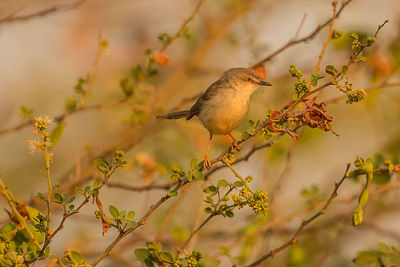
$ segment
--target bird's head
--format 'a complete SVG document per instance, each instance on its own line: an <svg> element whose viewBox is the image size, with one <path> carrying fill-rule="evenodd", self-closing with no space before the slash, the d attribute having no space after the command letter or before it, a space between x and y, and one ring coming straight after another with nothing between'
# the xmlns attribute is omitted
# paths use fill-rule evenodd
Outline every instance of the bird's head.
<svg viewBox="0 0 400 267"><path fill-rule="evenodd" d="M246 91L251 94L252 93L259 87L262 86L272 86L272 84L266 81L265 81L251 69L243 68L231 68L224 72L223 76L222 77L229 81L233 86L239 90L244 91Z"/></svg>

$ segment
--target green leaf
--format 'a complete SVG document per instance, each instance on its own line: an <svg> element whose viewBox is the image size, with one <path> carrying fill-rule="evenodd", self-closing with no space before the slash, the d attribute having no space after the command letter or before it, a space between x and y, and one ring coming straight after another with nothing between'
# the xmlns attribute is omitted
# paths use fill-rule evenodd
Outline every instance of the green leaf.
<svg viewBox="0 0 400 267"><path fill-rule="evenodd" d="M63 132L65 128L65 123L63 122L59 122L55 128L53 130L50 135L50 148L54 147L58 142L61 137Z"/></svg>
<svg viewBox="0 0 400 267"><path fill-rule="evenodd" d="M218 181L217 184L218 187L225 187L229 186L229 184L227 180L223 179L222 179Z"/></svg>
<svg viewBox="0 0 400 267"><path fill-rule="evenodd" d="M212 213L213 211L211 207L206 207L204 211L207 213Z"/></svg>
<svg viewBox="0 0 400 267"><path fill-rule="evenodd" d="M343 65L341 69L341 72L343 75L346 74L347 70L348 72L349 67L347 65Z"/></svg>
<svg viewBox="0 0 400 267"><path fill-rule="evenodd" d="M191 162L191 170L197 170L197 160L196 159L192 159Z"/></svg>
<svg viewBox="0 0 400 267"><path fill-rule="evenodd" d="M155 242L146 242L146 245L148 249L151 249L157 252L162 251L162 247L161 243Z"/></svg>
<svg viewBox="0 0 400 267"><path fill-rule="evenodd" d="M149 259L145 259L144 262L146 265L146 267L155 267L154 263Z"/></svg>
<svg viewBox="0 0 400 267"><path fill-rule="evenodd" d="M192 182L193 178L193 172L192 171L188 171L188 173L187 177L189 182Z"/></svg>
<svg viewBox="0 0 400 267"><path fill-rule="evenodd" d="M83 255L78 252L74 251L71 251L71 255L74 261L79 264L83 264L85 261Z"/></svg>
<svg viewBox="0 0 400 267"><path fill-rule="evenodd" d="M384 254L389 254L391 253L391 249L385 244L380 242L378 244L378 251Z"/></svg>
<svg viewBox="0 0 400 267"><path fill-rule="evenodd" d="M386 170L382 170L382 171L378 173L374 173L373 180L374 183L380 185L386 184L390 181L391 177L390 172Z"/></svg>
<svg viewBox="0 0 400 267"><path fill-rule="evenodd" d="M95 180L93 184L92 188L95 189L99 188L101 184L101 180L99 178Z"/></svg>
<svg viewBox="0 0 400 267"><path fill-rule="evenodd" d="M204 176L202 172L200 171L195 171L197 172L193 172L193 177L197 180L203 180L204 178Z"/></svg>
<svg viewBox="0 0 400 267"><path fill-rule="evenodd" d="M148 250L144 248L138 248L140 249L135 249L135 254L138 260L143 261L150 256L150 254Z"/></svg>
<svg viewBox="0 0 400 267"><path fill-rule="evenodd" d="M127 219L130 220L134 219L135 215L135 211L129 211L127 215Z"/></svg>
<svg viewBox="0 0 400 267"><path fill-rule="evenodd" d="M173 259L173 258L170 253L166 252L161 252L159 255L162 261L172 264L174 260Z"/></svg>
<svg viewBox="0 0 400 267"><path fill-rule="evenodd" d="M359 265L371 264L372 263L378 262L379 258L375 253L368 251L363 251L359 252L354 260L354 264L355 263Z"/></svg>
<svg viewBox="0 0 400 267"><path fill-rule="evenodd" d="M54 193L54 202L59 203L57 204L62 204L64 200L62 196L58 193Z"/></svg>
<svg viewBox="0 0 400 267"><path fill-rule="evenodd" d="M103 159L99 158L95 160L95 166L104 174L106 174L109 170L108 162Z"/></svg>
<svg viewBox="0 0 400 267"><path fill-rule="evenodd" d="M337 72L336 68L332 65L327 65L325 69L325 72L330 75L333 76L334 76L338 73Z"/></svg>
<svg viewBox="0 0 400 267"><path fill-rule="evenodd" d="M73 196L67 200L66 201L67 205L68 204L72 203L75 199L77 197Z"/></svg>
<svg viewBox="0 0 400 267"><path fill-rule="evenodd" d="M115 206L111 205L109 207L109 211L112 217L117 218L119 216L119 212L117 208Z"/></svg>
<svg viewBox="0 0 400 267"><path fill-rule="evenodd" d="M227 210L225 213L226 216L230 218L233 217L234 217L234 213L230 210Z"/></svg>
<svg viewBox="0 0 400 267"><path fill-rule="evenodd" d="M206 193L212 193L217 192L217 188L213 185L211 185L203 189L203 192Z"/></svg>
<svg viewBox="0 0 400 267"><path fill-rule="evenodd" d="M324 77L317 73L312 73L311 75L311 79L310 79L312 86L316 86L318 82L318 80L323 78Z"/></svg>
<svg viewBox="0 0 400 267"><path fill-rule="evenodd" d="M362 219L363 215L362 209L358 208L353 212L352 218L352 222L353 226L357 226L361 224L362 223Z"/></svg>
<svg viewBox="0 0 400 267"><path fill-rule="evenodd" d="M169 192L168 195L170 197L176 197L178 193L176 190L173 190Z"/></svg>
<svg viewBox="0 0 400 267"><path fill-rule="evenodd" d="M243 187L244 185L245 184L241 181L235 181L233 184L234 187Z"/></svg>

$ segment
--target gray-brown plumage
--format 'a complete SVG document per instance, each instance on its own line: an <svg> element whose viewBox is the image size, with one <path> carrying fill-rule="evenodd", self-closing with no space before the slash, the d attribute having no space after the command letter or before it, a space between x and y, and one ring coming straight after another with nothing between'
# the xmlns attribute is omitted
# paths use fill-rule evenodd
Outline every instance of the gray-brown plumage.
<svg viewBox="0 0 400 267"><path fill-rule="evenodd" d="M243 120L248 112L250 96L260 85L271 86L271 84L262 80L253 70L244 68L231 68L224 72L220 78L208 87L206 91L200 96L190 110L186 110L174 112L163 115L157 116L157 118L172 119L186 118L186 120L190 120L194 116L198 116L203 125L210 132L210 137L204 161L204 165L207 169L211 164L208 157L208 153L211 141L213 135L230 135L234 142L232 146L236 146L236 141L231 134L232 130L236 129Z"/></svg>

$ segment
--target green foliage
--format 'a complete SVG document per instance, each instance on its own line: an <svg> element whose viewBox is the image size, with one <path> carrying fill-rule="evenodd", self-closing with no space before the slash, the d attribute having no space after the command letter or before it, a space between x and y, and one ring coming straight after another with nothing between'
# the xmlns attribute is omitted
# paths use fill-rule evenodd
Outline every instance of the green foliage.
<svg viewBox="0 0 400 267"><path fill-rule="evenodd" d="M127 163L126 161L122 159L124 156L124 152L122 151L115 151L115 156L108 161L104 159L99 158L94 161L94 163L97 169L107 176L111 173L115 171L117 168L125 166Z"/></svg>
<svg viewBox="0 0 400 267"><path fill-rule="evenodd" d="M315 87L316 85L317 87L318 80L323 78L324 77L317 73L312 73L310 77L310 79L311 85Z"/></svg>
<svg viewBox="0 0 400 267"><path fill-rule="evenodd" d="M170 176L171 181L176 182L185 177L186 173L179 167L175 166L173 167L172 168L172 174Z"/></svg>
<svg viewBox="0 0 400 267"><path fill-rule="evenodd" d="M379 267L400 266L400 253L399 249L394 246L390 247L383 243L378 243L378 249L376 250L362 251L358 252L356 257L353 260L354 263L358 265L366 265Z"/></svg>
<svg viewBox="0 0 400 267"><path fill-rule="evenodd" d="M155 242L146 242L146 248L139 248L135 250L135 254L138 260L142 261L147 267L156 266L167 266L165 265L176 267L193 267L198 266L198 263L202 257L200 251L194 250L189 253L179 253L175 250L170 251L170 252L163 250L163 246L159 243Z"/></svg>
<svg viewBox="0 0 400 267"><path fill-rule="evenodd" d="M17 266L21 267L26 266L25 261L29 261L41 257L45 256L35 245L33 241L25 231L20 229L16 224L11 223L5 225L0 228L0 266ZM32 225L27 225L33 233L35 233L35 237L43 243L44 238L44 234L39 232L35 232L35 229Z"/></svg>
<svg viewBox="0 0 400 267"><path fill-rule="evenodd" d="M325 68L325 72L330 75L332 76L336 76L337 75L337 71L335 67L332 65L327 65Z"/></svg>
<svg viewBox="0 0 400 267"><path fill-rule="evenodd" d="M115 228L120 232L124 231L127 227L130 228L135 227L138 223L134 220L133 220L135 216L135 212L133 211L129 211L128 213L124 210L118 210L115 206L111 205L109 207L109 212L111 216L111 218L107 217L105 217L106 221L110 222L110 226Z"/></svg>
<svg viewBox="0 0 400 267"><path fill-rule="evenodd" d="M394 167L393 163L389 160L384 160L383 156L379 154L375 154L374 158L369 158L365 160L359 156L354 162L355 170L350 171L345 175L349 178L356 179L358 180L360 176L366 176L366 181L358 200L358 205L356 209L353 213L353 225L356 226L362 223L363 216L363 212L362 208L368 200L368 191L369 185L373 182L379 184L384 184L389 182L392 175Z"/></svg>
<svg viewBox="0 0 400 267"><path fill-rule="evenodd" d="M187 176L188 180L191 181L194 179L197 180L203 180L204 178L204 176L202 172L203 162L199 162L199 164L196 159L192 159L191 162L191 169L188 171Z"/></svg>
<svg viewBox="0 0 400 267"><path fill-rule="evenodd" d="M302 71L297 69L295 65L291 65L289 69L289 73L290 73L292 77L296 78L297 80L294 85L295 93L295 97L298 98L304 94L308 93L309 91L309 86L306 81L305 79L301 79L301 78L303 75ZM320 76L316 76L319 74L315 74L312 77L313 82L310 82L316 84Z"/></svg>
<svg viewBox="0 0 400 267"><path fill-rule="evenodd" d="M64 260L68 263L69 263L71 267L88 267L90 266L85 260L83 256L83 255L78 252L70 250L66 250L64 253Z"/></svg>
<svg viewBox="0 0 400 267"><path fill-rule="evenodd" d="M59 122L56 126L52 131L50 135L50 148L54 147L58 142L60 139L65 128L65 123L63 122Z"/></svg>

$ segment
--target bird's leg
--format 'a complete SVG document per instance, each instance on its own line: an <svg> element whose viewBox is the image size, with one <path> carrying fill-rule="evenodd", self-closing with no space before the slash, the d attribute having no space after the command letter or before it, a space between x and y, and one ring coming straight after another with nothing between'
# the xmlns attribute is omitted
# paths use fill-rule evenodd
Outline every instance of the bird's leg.
<svg viewBox="0 0 400 267"><path fill-rule="evenodd" d="M209 141L207 147L207 148L204 159L203 166L205 169L209 169L211 167L211 163L208 156L209 151L213 135L210 132L210 136Z"/></svg>
<svg viewBox="0 0 400 267"><path fill-rule="evenodd" d="M231 148L238 150L236 151L240 151L240 146L239 148L238 142L231 133L227 134L232 138L233 142L231 146L233 147Z"/></svg>

